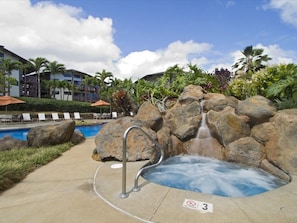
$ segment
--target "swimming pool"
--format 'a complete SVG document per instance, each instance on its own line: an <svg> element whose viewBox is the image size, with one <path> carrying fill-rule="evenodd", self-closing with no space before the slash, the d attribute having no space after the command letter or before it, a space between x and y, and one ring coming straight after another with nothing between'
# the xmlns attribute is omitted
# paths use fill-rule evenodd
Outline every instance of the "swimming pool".
<svg viewBox="0 0 297 223"><path fill-rule="evenodd" d="M251 167L244 166L237 164L204 157L186 155L188 156L178 156L172 157L164 161L161 165L147 170L143 173L142 177L149 181L166 186L185 190L228 197L243 197L250 196L266 192L287 184L288 183L260 169Z"/></svg>
<svg viewBox="0 0 297 223"><path fill-rule="evenodd" d="M3 137L8 135L14 138L25 141L27 139L27 135L30 129L31 128L24 128L24 129L6 130L0 130L0 138L4 138ZM81 126L77 126L76 125L75 130L78 130L83 133L86 138L95 136L101 129L103 125L104 124L101 124L97 125Z"/></svg>

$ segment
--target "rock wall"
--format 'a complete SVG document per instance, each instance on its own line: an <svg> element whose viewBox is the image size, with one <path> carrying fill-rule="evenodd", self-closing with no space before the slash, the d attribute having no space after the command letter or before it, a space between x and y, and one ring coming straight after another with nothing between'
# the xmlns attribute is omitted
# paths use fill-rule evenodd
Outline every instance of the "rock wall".
<svg viewBox="0 0 297 223"><path fill-rule="evenodd" d="M186 87L173 106L162 113L155 106L148 102L143 103L135 117L127 117L116 120L104 125L95 138L96 147L95 152L101 160L113 159L122 160L122 138L126 129L134 124L140 126L161 144L165 150L166 157L182 154L196 154L262 168L284 179L289 180L288 174L297 174L297 109L277 111L273 103L262 96L255 96L239 102L236 98L218 94L206 94L200 86L191 85ZM128 160L132 161L144 159L153 159L158 155L152 143L140 134L133 133L129 142L129 149L127 153ZM206 120L213 138L197 142L196 135L202 120L202 111L206 113Z"/></svg>

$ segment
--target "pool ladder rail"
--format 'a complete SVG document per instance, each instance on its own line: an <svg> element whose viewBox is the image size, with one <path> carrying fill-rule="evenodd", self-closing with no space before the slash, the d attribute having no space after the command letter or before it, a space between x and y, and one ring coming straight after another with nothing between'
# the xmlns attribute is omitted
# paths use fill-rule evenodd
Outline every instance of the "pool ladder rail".
<svg viewBox="0 0 297 223"><path fill-rule="evenodd" d="M164 153L164 148L154 139L146 132L139 126L134 125L134 126L129 127L125 132L123 136L123 148L122 167L122 193L120 194L120 198L126 198L129 196L129 192L126 191L126 181L127 167L126 169L127 161L127 137L131 130L137 130L141 131L144 135L154 143L154 146L159 148L160 152L160 156L159 161L155 163L150 165L146 165L141 168L140 168L135 177L134 182L134 186L132 190L134 192L140 191L140 186L139 188L138 182L139 178L143 171L157 166L163 161L165 152Z"/></svg>

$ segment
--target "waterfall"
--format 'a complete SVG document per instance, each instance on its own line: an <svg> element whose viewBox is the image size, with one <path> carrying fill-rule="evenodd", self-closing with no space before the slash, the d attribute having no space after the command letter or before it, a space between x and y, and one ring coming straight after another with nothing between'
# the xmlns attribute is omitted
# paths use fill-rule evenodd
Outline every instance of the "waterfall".
<svg viewBox="0 0 297 223"><path fill-rule="evenodd" d="M203 110L204 102L206 101L201 101L200 105L201 117L202 115L201 123L196 135L196 138L194 138L190 149L188 152L190 153L188 154L194 154L199 155L207 153L213 150L212 141L212 137L209 129L207 125L206 118L206 114Z"/></svg>
<svg viewBox="0 0 297 223"><path fill-rule="evenodd" d="M202 115L202 119L201 124L198 130L196 137L198 139L211 138L210 130L209 129L206 123L206 113L203 112Z"/></svg>

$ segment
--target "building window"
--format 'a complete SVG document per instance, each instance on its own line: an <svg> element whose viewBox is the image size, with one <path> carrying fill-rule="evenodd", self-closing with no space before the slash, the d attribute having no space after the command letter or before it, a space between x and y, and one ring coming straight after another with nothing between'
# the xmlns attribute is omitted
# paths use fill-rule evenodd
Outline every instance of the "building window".
<svg viewBox="0 0 297 223"><path fill-rule="evenodd" d="M68 73L64 73L64 77L71 77L72 75Z"/></svg>

